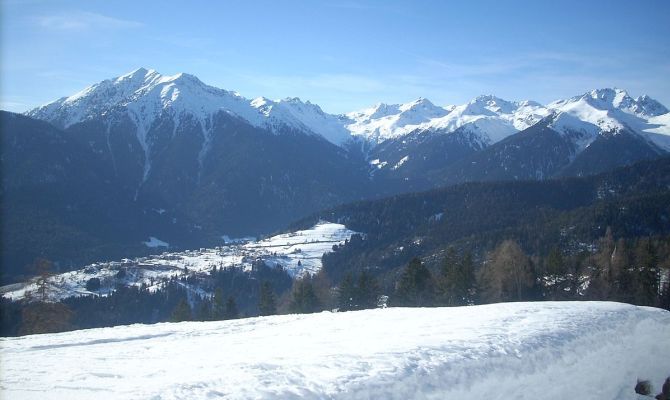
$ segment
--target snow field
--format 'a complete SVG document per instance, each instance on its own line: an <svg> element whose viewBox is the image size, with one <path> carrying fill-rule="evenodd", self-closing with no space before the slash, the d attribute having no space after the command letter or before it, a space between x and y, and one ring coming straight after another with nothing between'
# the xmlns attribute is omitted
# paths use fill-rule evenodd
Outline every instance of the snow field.
<svg viewBox="0 0 670 400"><path fill-rule="evenodd" d="M393 308L354 312L275 316L229 321L125 326L52 334L0 339L2 359L0 398L85 399L95 397L134 399L250 398L365 399L635 399L633 389L638 378L651 380L657 390L670 371L670 312L657 309L605 302L547 302L543 303L511 303L469 307L409 309Z"/></svg>

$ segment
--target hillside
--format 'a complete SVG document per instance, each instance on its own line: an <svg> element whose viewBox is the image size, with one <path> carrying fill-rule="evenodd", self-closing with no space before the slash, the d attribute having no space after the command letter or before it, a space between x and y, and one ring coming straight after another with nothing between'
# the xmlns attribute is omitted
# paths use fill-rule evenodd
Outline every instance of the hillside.
<svg viewBox="0 0 670 400"><path fill-rule="evenodd" d="M424 192L396 196L378 200L353 203L318 213L295 224L292 229L308 226L321 218L345 224L350 229L365 233L364 240L356 241L325 257L324 266L330 277L337 282L349 271L369 270L377 274L382 274L405 266L413 257L419 257L434 265L441 262L445 250L452 246L463 252L470 252L482 257L497 244L507 239L518 241L529 254L547 254L552 247L559 247L566 255L588 250L590 245L605 235L608 227L616 238L631 238L670 234L670 158L665 157L590 177L557 179L542 181L523 181L470 183ZM390 278L389 285L393 284L395 278Z"/></svg>
<svg viewBox="0 0 670 400"><path fill-rule="evenodd" d="M62 272L99 260L142 256L156 252L142 243L155 236L179 249L217 246L222 235L259 236L274 232L307 215L342 204L468 182L541 179L592 175L643 160L666 156L670 147L667 108L648 96L633 97L621 89L599 89L544 105L529 100L511 101L485 94L460 105L438 106L424 98L402 104L378 104L370 108L337 115L324 112L319 105L296 98L273 100L263 97L248 99L235 92L211 86L188 74L165 75L151 69L139 68L129 73L95 83L78 92L20 114L0 112L3 180L2 210L6 217L3 235L9 239L2 247L2 283L15 282L33 274L27 267L38 258L51 259Z"/></svg>
<svg viewBox="0 0 670 400"><path fill-rule="evenodd" d="M649 380L658 393L670 367L670 312L609 302L549 303L514 303L467 307L420 309L394 308L354 312L289 315L220 322L139 325L0 339L3 355L3 381L0 396L15 399L89 399L94 392L120 399L225 397L231 399L300 398L342 399L374 398L397 399L476 399L633 399L637 379ZM25 386L26 369L30 370L30 387Z"/></svg>

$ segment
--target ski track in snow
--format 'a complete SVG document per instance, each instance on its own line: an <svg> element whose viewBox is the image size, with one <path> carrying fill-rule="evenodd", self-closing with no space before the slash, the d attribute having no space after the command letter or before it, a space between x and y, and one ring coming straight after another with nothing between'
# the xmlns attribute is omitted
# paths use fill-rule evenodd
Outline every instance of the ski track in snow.
<svg viewBox="0 0 670 400"><path fill-rule="evenodd" d="M276 316L227 321L125 326L1 339L2 369L1 398L16 399L87 399L94 397L128 399L182 399L205 398L249 399L271 398L292 399L625 399L636 398L633 389L638 378L651 380L657 391L670 370L670 313L664 310L605 302L544 302L540 303L511 303L469 307L421 309L393 308L355 312Z"/></svg>

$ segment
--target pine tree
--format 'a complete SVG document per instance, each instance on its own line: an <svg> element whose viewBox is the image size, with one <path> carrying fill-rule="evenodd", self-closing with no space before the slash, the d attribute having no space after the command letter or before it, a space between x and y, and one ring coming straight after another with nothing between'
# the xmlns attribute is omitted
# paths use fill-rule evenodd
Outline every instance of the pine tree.
<svg viewBox="0 0 670 400"><path fill-rule="evenodd" d="M183 297L179 302L173 311L171 317L171 322L191 321L192 317L191 309L185 297Z"/></svg>
<svg viewBox="0 0 670 400"><path fill-rule="evenodd" d="M224 319L235 319L239 317L239 313L237 307L234 297L230 296L229 296L226 302L224 315Z"/></svg>
<svg viewBox="0 0 670 400"><path fill-rule="evenodd" d="M291 302L289 307L292 312L297 313L311 313L319 311L321 306L319 299L317 297L309 277L305 277L295 282Z"/></svg>
<svg viewBox="0 0 670 400"><path fill-rule="evenodd" d="M659 277L657 269L658 259L654 245L650 238L639 240L635 253L634 292L634 304L641 305L652 306L656 304L658 298L659 284Z"/></svg>
<svg viewBox="0 0 670 400"><path fill-rule="evenodd" d="M460 263L459 285L457 289L457 292L461 301L461 304L465 305L474 303L475 298L474 298L476 287L475 269L471 252L466 252Z"/></svg>
<svg viewBox="0 0 670 400"><path fill-rule="evenodd" d="M341 311L350 311L355 309L356 301L356 289L354 285L354 281L351 273L347 273L339 287L338 294L338 309Z"/></svg>
<svg viewBox="0 0 670 400"><path fill-rule="evenodd" d="M270 283L266 281L261 285L260 291L259 302L259 312L261 316L275 315L277 311L276 308L276 299Z"/></svg>
<svg viewBox="0 0 670 400"><path fill-rule="evenodd" d="M408 265L397 284L394 301L399 305L414 307L423 307L433 305L434 292L432 276L430 272L423 264L420 259L414 258Z"/></svg>
<svg viewBox="0 0 670 400"><path fill-rule="evenodd" d="M545 271L548 275L555 276L561 275L566 272L563 266L564 262L562 253L558 247L554 246L550 251L545 261Z"/></svg>
<svg viewBox="0 0 670 400"><path fill-rule="evenodd" d="M206 321L211 319L211 302L207 299L206 298L201 300L198 306L196 315L196 319L200 321Z"/></svg>
<svg viewBox="0 0 670 400"><path fill-rule="evenodd" d="M213 320L220 320L225 318L225 304L223 292L222 288L217 288L215 291L212 299L211 316Z"/></svg>
<svg viewBox="0 0 670 400"><path fill-rule="evenodd" d="M376 308L380 294L380 289L378 283L369 273L364 270L359 276L358 282L358 286L355 291L356 309L367 309Z"/></svg>
<svg viewBox="0 0 670 400"><path fill-rule="evenodd" d="M439 302L445 305L450 306L462 305L467 294L466 292L467 288L463 288L465 282L461 282L461 266L453 247L449 247L446 254L442 265L439 284Z"/></svg>
<svg viewBox="0 0 670 400"><path fill-rule="evenodd" d="M562 285L559 278L565 275L566 273L564 266L564 259L559 248L554 246L544 260L544 273L552 284L548 286L547 295L549 299L556 300L564 293L564 284Z"/></svg>

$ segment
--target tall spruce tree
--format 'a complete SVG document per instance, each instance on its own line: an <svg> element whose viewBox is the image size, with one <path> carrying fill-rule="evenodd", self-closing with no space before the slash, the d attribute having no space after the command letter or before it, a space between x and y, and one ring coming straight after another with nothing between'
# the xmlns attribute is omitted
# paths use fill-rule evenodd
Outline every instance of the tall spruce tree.
<svg viewBox="0 0 670 400"><path fill-rule="evenodd" d="M338 291L338 309L341 311L350 311L355 309L356 303L356 289L353 278L351 273L347 273L339 286Z"/></svg>
<svg viewBox="0 0 670 400"><path fill-rule="evenodd" d="M313 313L319 311L321 307L320 301L316 295L314 288L309 277L305 277L296 281L293 288L292 297L289 308L293 313Z"/></svg>
<svg viewBox="0 0 670 400"><path fill-rule="evenodd" d="M224 315L224 319L235 319L239 317L239 314L236 302L233 296L229 296L226 302L225 307Z"/></svg>
<svg viewBox="0 0 670 400"><path fill-rule="evenodd" d="M467 253L460 259L454 250L451 246L448 250L442 265L439 283L439 303L450 306L456 306L469 304L473 301L472 294L475 285L474 266L471 254Z"/></svg>
<svg viewBox="0 0 670 400"><path fill-rule="evenodd" d="M359 276L357 287L355 291L356 305L356 309L367 309L376 308L378 303L379 297L381 293L379 285L376 280L371 274L364 270L363 270Z"/></svg>
<svg viewBox="0 0 670 400"><path fill-rule="evenodd" d="M655 247L650 238L639 239L635 254L634 283L634 303L638 305L652 306L657 304L659 291L659 276L657 268L658 260Z"/></svg>
<svg viewBox="0 0 670 400"><path fill-rule="evenodd" d="M224 298L223 291L220 287L216 289L212 299L211 314L212 320L220 320L225 318L225 308L226 310L225 303L226 305Z"/></svg>
<svg viewBox="0 0 670 400"><path fill-rule="evenodd" d="M396 288L394 301L397 305L413 307L424 307L433 305L434 297L434 289L432 276L430 272L423 264L420 259L414 258L408 265L402 274Z"/></svg>
<svg viewBox="0 0 670 400"><path fill-rule="evenodd" d="M177 305L173 311L171 317L171 321L175 322L188 321L192 320L192 314L191 309L185 297L183 297L177 304Z"/></svg>
<svg viewBox="0 0 670 400"><path fill-rule="evenodd" d="M258 307L260 315L263 316L273 315L277 313L276 306L276 300L271 284L267 281L262 283L260 290L259 303Z"/></svg>

